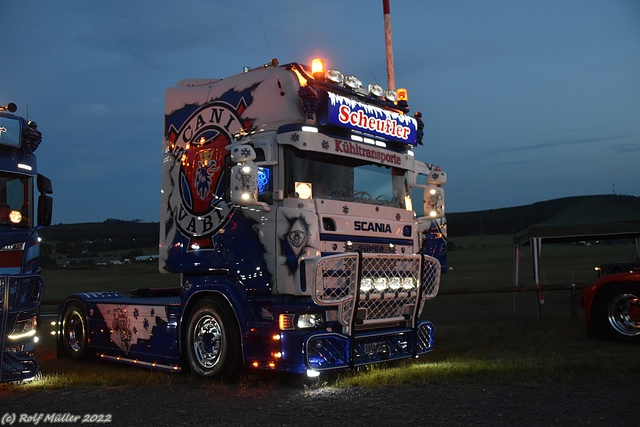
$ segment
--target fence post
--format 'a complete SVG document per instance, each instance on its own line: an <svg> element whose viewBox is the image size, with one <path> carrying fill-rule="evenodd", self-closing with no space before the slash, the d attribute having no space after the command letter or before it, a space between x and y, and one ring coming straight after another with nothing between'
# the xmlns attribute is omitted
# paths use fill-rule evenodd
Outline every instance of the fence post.
<svg viewBox="0 0 640 427"><path fill-rule="evenodd" d="M577 310L576 306L577 302L577 296L576 287L575 283L572 283L570 293L571 291L571 301L570 299L571 307L571 314L573 321L577 320Z"/></svg>

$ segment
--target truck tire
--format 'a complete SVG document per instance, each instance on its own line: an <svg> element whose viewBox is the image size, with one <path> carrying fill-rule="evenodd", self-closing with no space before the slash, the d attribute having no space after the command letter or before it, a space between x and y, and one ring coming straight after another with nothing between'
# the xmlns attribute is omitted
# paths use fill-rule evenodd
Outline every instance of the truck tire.
<svg viewBox="0 0 640 427"><path fill-rule="evenodd" d="M89 360L93 355L88 346L88 326L86 316L80 304L76 303L71 303L65 307L62 318L61 333L60 339L65 354L73 360L78 361Z"/></svg>
<svg viewBox="0 0 640 427"><path fill-rule="evenodd" d="M192 373L200 377L211 379L234 379L238 373L241 360L241 352L239 328L231 310L222 305L215 298L205 298L196 304L191 313L186 330L185 353L187 364Z"/></svg>
<svg viewBox="0 0 640 427"><path fill-rule="evenodd" d="M615 283L601 289L596 297L592 311L593 321L598 331L610 339L622 342L633 342L640 343L640 283L625 282L623 283Z"/></svg>

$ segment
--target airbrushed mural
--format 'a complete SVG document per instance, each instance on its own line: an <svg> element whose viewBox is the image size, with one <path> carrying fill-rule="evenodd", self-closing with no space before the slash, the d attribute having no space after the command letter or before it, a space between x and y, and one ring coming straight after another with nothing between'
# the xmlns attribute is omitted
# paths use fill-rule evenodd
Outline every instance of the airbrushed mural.
<svg viewBox="0 0 640 427"><path fill-rule="evenodd" d="M103 317L105 323L109 329L111 342L126 353L130 351L132 346L144 343L150 340L156 328L162 326L166 327L168 320L164 306L148 306L142 305L138 306L105 304L97 304L96 307Z"/></svg>
<svg viewBox="0 0 640 427"><path fill-rule="evenodd" d="M238 135L251 129L254 120L246 117L246 111L253 101L254 86L239 90L234 88L217 97L216 101L202 105L186 104L165 116L165 134L163 157L162 210L163 208L160 241L160 269L169 272L197 272L237 265L240 276L255 276L255 271L265 272L261 246L251 229L252 225L234 206L232 202L224 199L227 183L225 164L229 146Z"/></svg>

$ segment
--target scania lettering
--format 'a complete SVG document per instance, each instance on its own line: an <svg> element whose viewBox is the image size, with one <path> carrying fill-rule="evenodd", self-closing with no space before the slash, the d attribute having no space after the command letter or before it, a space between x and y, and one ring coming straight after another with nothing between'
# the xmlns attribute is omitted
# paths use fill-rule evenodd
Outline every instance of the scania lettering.
<svg viewBox="0 0 640 427"><path fill-rule="evenodd" d="M365 221L354 221L354 230L359 231L371 231L385 233L390 233L392 232L391 228L389 224L369 222Z"/></svg>
<svg viewBox="0 0 640 427"><path fill-rule="evenodd" d="M443 197L441 183L422 188L413 178L417 165L412 148L423 142L420 116L410 116L408 104L356 87L348 87L339 71L317 71L298 63L281 65L276 61L225 79L188 79L167 90L165 99L159 255L161 272L180 275L175 289L136 289L129 295L111 292L91 292L71 294L59 308L59 351L76 360L91 357L178 372L186 370L203 377L225 378L244 368L311 375L422 355L433 349L433 325L422 316L426 301L438 293L441 267L437 259L423 253L416 206L429 213L428 192L435 187ZM364 128L340 123L338 105L348 105L351 111L370 116ZM429 222L444 215L442 209L428 217Z"/></svg>
<svg viewBox="0 0 640 427"><path fill-rule="evenodd" d="M44 284L39 265L40 241L37 229L50 224L52 200L49 196L52 192L51 181L38 172L35 152L43 139L35 123L13 114L17 109L16 104L11 103L6 106L0 106L0 367L0 381L20 381L34 377L39 369L34 353L40 301ZM35 207L35 189L41 194L37 199L37 211Z"/></svg>

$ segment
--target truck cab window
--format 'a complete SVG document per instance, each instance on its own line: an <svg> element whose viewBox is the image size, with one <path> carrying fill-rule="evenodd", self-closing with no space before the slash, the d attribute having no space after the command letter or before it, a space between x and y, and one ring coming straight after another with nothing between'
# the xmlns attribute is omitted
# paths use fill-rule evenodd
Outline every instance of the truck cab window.
<svg viewBox="0 0 640 427"><path fill-rule="evenodd" d="M30 178L26 176L6 173L0 173L0 225L7 225L7 224L23 226L31 226L31 221L30 208L32 200ZM20 212L21 220L17 225L11 221L10 214L14 211Z"/></svg>
<svg viewBox="0 0 640 427"><path fill-rule="evenodd" d="M397 207L401 207L402 198L398 195L404 191L402 187L403 180L396 180L396 176L404 176L404 171L388 166L345 157L340 157L314 152L303 151L292 147L286 147L286 176L285 181L291 185L295 182L307 182L312 184L313 198L332 199ZM287 193L292 195L294 191L293 187L287 189Z"/></svg>

